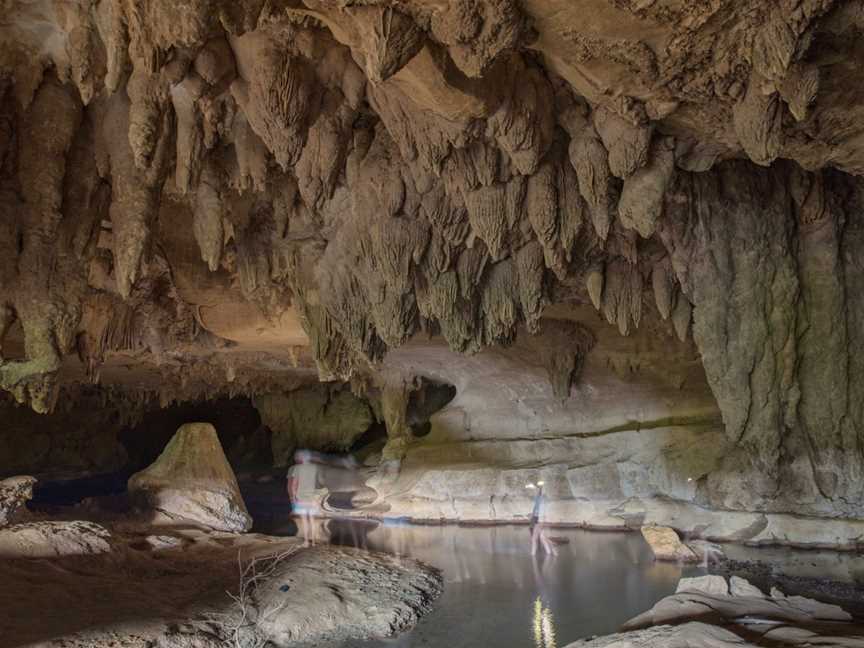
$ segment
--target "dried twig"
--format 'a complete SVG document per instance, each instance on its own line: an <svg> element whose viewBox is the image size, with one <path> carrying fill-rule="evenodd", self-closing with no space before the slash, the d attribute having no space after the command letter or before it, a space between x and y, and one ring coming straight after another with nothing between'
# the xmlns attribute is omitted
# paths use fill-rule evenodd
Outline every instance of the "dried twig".
<svg viewBox="0 0 864 648"><path fill-rule="evenodd" d="M259 556L245 562L239 550L237 560L239 576L239 586L236 594L227 592L233 603L229 610L223 613L211 613L207 615L207 620L228 643L231 648L264 648L269 640L261 624L270 620L283 609L285 602L260 609L256 594L259 586L271 578L280 564L297 550L292 549L275 555Z"/></svg>

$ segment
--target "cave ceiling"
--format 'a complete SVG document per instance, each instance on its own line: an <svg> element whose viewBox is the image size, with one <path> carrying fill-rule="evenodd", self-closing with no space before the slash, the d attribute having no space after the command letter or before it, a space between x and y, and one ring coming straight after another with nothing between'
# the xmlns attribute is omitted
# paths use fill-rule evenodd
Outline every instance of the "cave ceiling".
<svg viewBox="0 0 864 648"><path fill-rule="evenodd" d="M394 0L5 0L0 15L0 388L41 413L53 409L64 386L97 382L162 392L167 400L216 392L259 393L321 379L359 379L418 334L436 336L459 354L522 340L532 357L545 364L556 393L565 397L596 340L596 329L566 314L589 305L625 336L652 319L698 350L731 438L751 445L772 466L780 443L764 430L827 425L838 444L861 443L858 406L847 389L861 368L848 354L864 314L858 298L860 174L864 173L864 3L854 1ZM826 380L847 390L826 406L801 397ZM836 371L820 363L840 356L845 364Z"/></svg>

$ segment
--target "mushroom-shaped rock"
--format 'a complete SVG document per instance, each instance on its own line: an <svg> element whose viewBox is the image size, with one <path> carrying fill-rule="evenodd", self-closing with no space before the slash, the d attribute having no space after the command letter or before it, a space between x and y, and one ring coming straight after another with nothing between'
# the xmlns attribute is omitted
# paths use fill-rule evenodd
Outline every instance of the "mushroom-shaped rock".
<svg viewBox="0 0 864 648"><path fill-rule="evenodd" d="M225 456L214 427L207 423L190 423L180 427L157 460L147 468L133 475L129 481L129 492L135 499L157 514L155 522L187 520L217 530L232 532L245 532L251 528L252 521L243 501L236 478Z"/></svg>

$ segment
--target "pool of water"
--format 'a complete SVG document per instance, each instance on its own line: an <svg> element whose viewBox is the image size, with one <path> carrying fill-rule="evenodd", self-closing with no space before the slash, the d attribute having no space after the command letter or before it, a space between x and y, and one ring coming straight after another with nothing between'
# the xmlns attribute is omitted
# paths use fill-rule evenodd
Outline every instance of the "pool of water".
<svg viewBox="0 0 864 648"><path fill-rule="evenodd" d="M651 552L638 533L616 533L557 529L548 531L557 548L557 555L532 555L529 528L505 525L484 527L392 525L331 520L327 523L329 538L335 543L413 557L442 570L446 586L433 611L422 619L416 628L393 639L342 644L342 648L385 646L395 648L420 647L477 648L486 645L497 648L523 647L558 648L580 638L614 632L622 623L651 607L660 599L674 592L679 578L707 573L701 568L654 562ZM283 534L294 530L286 525Z"/></svg>

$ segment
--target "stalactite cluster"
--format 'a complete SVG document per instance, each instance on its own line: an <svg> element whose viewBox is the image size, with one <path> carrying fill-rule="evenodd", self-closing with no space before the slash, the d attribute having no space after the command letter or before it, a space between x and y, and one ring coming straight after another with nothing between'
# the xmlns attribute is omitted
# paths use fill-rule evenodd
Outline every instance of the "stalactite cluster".
<svg viewBox="0 0 864 648"><path fill-rule="evenodd" d="M542 316L556 294L590 304L624 336L637 329L650 307L685 341L692 334L731 437L763 464L769 491L791 437L800 434L821 492L860 501L864 415L856 410L854 337L859 323L857 216L864 159L857 90L844 91L862 75L851 42L864 28L860 14L829 0L807 0L793 7L761 0L745 11L731 0L671 9L620 0L609 3L609 15L633 25L651 23L658 37L641 40L585 31L562 3L473 0L442 2L228 1L90 0L44 8L18 0L0 28L0 336L24 343L0 363L0 387L40 412L54 407L65 358L77 352L94 381L107 354L136 354L157 364L190 361L193 349L219 352L235 343L201 325L201 307L227 298L254 308L262 330L278 330L280 318L294 312L305 330L320 377L331 379L372 371L387 353L420 333L440 334L455 352L470 353L526 335L547 336L540 353L558 396L566 396L594 339L585 326L559 327ZM818 384L838 393L827 404L814 395ZM51 39L36 42L33 26L43 24ZM197 246L190 261L180 239Z"/></svg>

